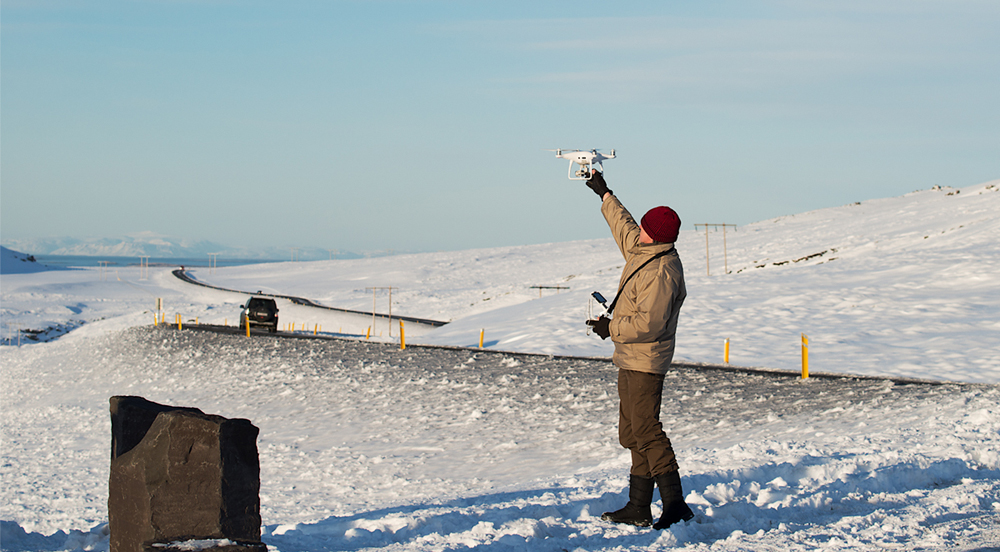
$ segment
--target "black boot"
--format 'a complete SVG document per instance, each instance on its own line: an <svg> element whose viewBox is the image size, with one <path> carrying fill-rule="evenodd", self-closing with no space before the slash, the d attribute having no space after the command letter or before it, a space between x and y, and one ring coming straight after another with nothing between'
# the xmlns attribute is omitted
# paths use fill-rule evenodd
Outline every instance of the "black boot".
<svg viewBox="0 0 1000 552"><path fill-rule="evenodd" d="M630 475L629 502L620 510L612 512L606 512L601 516L601 520L644 527L652 525L652 516L650 507L652 500L654 488L654 479L634 475Z"/></svg>
<svg viewBox="0 0 1000 552"><path fill-rule="evenodd" d="M656 476L654 480L659 489L663 506L663 511L659 520L653 525L653 529L662 530L680 521L687 521L693 518L694 514L684 501L680 478L677 471Z"/></svg>

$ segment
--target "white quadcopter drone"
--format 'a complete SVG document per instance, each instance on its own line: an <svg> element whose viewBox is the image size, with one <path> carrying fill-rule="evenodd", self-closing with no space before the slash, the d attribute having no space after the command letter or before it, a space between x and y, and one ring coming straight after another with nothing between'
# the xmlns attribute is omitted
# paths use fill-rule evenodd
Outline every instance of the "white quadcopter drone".
<svg viewBox="0 0 1000 552"><path fill-rule="evenodd" d="M570 160L568 172L568 178L571 180L585 180L590 178L593 169L593 165L599 165L602 171L604 170L603 165L603 160L615 158L615 149L610 150L610 154L606 155L601 153L597 149L585 150L570 150L557 149L548 151L556 151L556 157ZM580 166L574 173L574 163Z"/></svg>

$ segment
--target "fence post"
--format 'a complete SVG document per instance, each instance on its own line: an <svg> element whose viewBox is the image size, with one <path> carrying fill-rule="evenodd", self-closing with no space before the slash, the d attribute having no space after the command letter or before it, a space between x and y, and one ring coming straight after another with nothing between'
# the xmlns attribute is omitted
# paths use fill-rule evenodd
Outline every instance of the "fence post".
<svg viewBox="0 0 1000 552"><path fill-rule="evenodd" d="M802 372L802 379L807 379L809 376L809 367L808 356L809 340L806 334L802 333L801 336Z"/></svg>

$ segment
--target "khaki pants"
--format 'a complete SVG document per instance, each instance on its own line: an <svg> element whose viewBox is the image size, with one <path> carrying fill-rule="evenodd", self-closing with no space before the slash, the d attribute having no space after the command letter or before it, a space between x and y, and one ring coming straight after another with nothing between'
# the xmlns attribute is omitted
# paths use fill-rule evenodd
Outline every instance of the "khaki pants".
<svg viewBox="0 0 1000 552"><path fill-rule="evenodd" d="M620 405L619 440L622 446L631 451L632 461L631 474L643 477L650 478L678 470L678 465L670 442L663 431L659 417L664 376L649 373L620 369L618 375L618 386Z"/></svg>

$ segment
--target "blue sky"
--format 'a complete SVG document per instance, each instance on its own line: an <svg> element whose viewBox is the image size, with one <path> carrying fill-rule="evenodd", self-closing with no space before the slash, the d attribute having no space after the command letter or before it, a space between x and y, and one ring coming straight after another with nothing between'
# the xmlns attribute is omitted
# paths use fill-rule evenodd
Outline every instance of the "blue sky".
<svg viewBox="0 0 1000 552"><path fill-rule="evenodd" d="M748 222L942 185L965 186L1000 177L1000 3L993 1L847 1L633 2L624 7L605 2L326 1L322 2L75 1L4 1L0 10L0 228L2 238L118 236L145 231L239 246L302 246L355 250L438 250L565 241L607 236L597 199L583 184L566 180L566 164L544 148L616 148L619 157L606 165L608 184L637 216L659 203L675 207L688 229L701 222Z"/></svg>

